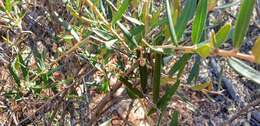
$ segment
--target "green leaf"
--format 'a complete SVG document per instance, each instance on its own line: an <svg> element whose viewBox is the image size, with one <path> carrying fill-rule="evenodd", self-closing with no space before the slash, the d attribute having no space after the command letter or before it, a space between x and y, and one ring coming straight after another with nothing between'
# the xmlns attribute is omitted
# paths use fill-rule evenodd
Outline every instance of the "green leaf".
<svg viewBox="0 0 260 126"><path fill-rule="evenodd" d="M210 84L210 82L206 82L206 83L199 84L192 87L190 88L197 91L201 91L203 89L207 88Z"/></svg>
<svg viewBox="0 0 260 126"><path fill-rule="evenodd" d="M70 5L68 3L66 6L67 11L69 11L72 16L78 18L80 17L76 10Z"/></svg>
<svg viewBox="0 0 260 126"><path fill-rule="evenodd" d="M162 20L161 18L160 20L160 17L161 11L159 10L155 11L157 12L153 12L152 17L150 22L151 24L151 29L155 28L153 27L158 27L153 25L158 24L163 21ZM165 16L163 19L166 19L166 22L167 20Z"/></svg>
<svg viewBox="0 0 260 126"><path fill-rule="evenodd" d="M246 35L248 29L250 18L252 15L252 14L256 0L243 0L243 2L241 6L237 20L236 19L235 29L233 41L233 45L235 49L239 49L243 43L245 35Z"/></svg>
<svg viewBox="0 0 260 126"><path fill-rule="evenodd" d="M109 81L108 80L104 80L103 83L102 83L100 88L102 92L107 93L109 90Z"/></svg>
<svg viewBox="0 0 260 126"><path fill-rule="evenodd" d="M101 11L103 15L105 15L108 19L109 15L108 13L107 15L106 9L106 5L108 4L104 3L107 1L101 0L102 1L99 0L100 8Z"/></svg>
<svg viewBox="0 0 260 126"><path fill-rule="evenodd" d="M165 94L162 96L161 100L160 98L157 104L157 106L160 110L164 111L162 110L166 110L165 109L172 97L174 95L178 88L180 84L180 83L179 79L175 84L171 85L168 89L167 87Z"/></svg>
<svg viewBox="0 0 260 126"><path fill-rule="evenodd" d="M175 83L176 81L176 77L166 76L168 75L165 75L161 76L160 82L162 86L163 85L170 84L170 85Z"/></svg>
<svg viewBox="0 0 260 126"><path fill-rule="evenodd" d="M105 45L108 49L112 49L113 45L118 41L117 39L113 39L108 41L105 43Z"/></svg>
<svg viewBox="0 0 260 126"><path fill-rule="evenodd" d="M147 0L143 1L142 2L142 11L141 18L142 22L144 22L145 26L144 24L145 29L144 27L144 32L146 35L149 31L150 27L150 16L149 18L150 13L151 1Z"/></svg>
<svg viewBox="0 0 260 126"><path fill-rule="evenodd" d="M113 38L109 33L108 31L99 29L93 29L92 31L99 37L107 41L112 40L110 39L114 39Z"/></svg>
<svg viewBox="0 0 260 126"><path fill-rule="evenodd" d="M202 58L206 58L207 57L212 53L213 49L211 43L201 43L197 45L196 51Z"/></svg>
<svg viewBox="0 0 260 126"><path fill-rule="evenodd" d="M161 70L162 64L162 54L160 53L155 52L155 59L153 75L153 102L156 103L157 103L158 99L159 99L160 87ZM156 38L155 45L161 45L164 39L159 39L161 38L157 39Z"/></svg>
<svg viewBox="0 0 260 126"><path fill-rule="evenodd" d="M69 41L73 39L74 37L71 35L64 35L63 38L65 41Z"/></svg>
<svg viewBox="0 0 260 126"><path fill-rule="evenodd" d="M33 54L36 61L37 67L37 71L40 76L40 77L43 81L45 83L45 87L48 88L49 84L49 77L48 73L43 72L46 70L46 66L44 62L44 54L39 52L37 48L33 48Z"/></svg>
<svg viewBox="0 0 260 126"><path fill-rule="evenodd" d="M15 81L18 86L20 86L20 79L19 78L17 68L16 70L15 64L17 61L17 59L15 59L9 66L9 71Z"/></svg>
<svg viewBox="0 0 260 126"><path fill-rule="evenodd" d="M213 29L210 33L210 36L209 47L213 50L215 47L217 39L216 41L216 35Z"/></svg>
<svg viewBox="0 0 260 126"><path fill-rule="evenodd" d="M172 7L170 5L170 1L168 0L166 0L166 5L167 15L169 26L169 30L170 28L172 42L176 45L178 45L178 42L174 27L174 24L171 11L172 9Z"/></svg>
<svg viewBox="0 0 260 126"><path fill-rule="evenodd" d="M46 87L46 88L50 88L48 87L51 86L49 82L49 78L48 73L45 73L41 75L41 79L42 79Z"/></svg>
<svg viewBox="0 0 260 126"><path fill-rule="evenodd" d="M173 76L176 72L184 68L190 58L191 58L192 54L184 54L174 65L170 70L169 73L169 75Z"/></svg>
<svg viewBox="0 0 260 126"><path fill-rule="evenodd" d="M178 126L178 122L179 112L175 110L172 115L172 119L170 123L170 126Z"/></svg>
<svg viewBox="0 0 260 126"><path fill-rule="evenodd" d="M151 108L148 112L147 115L149 116L157 111L156 110L155 108Z"/></svg>
<svg viewBox="0 0 260 126"><path fill-rule="evenodd" d="M192 25L192 40L193 44L195 44L199 43L201 38L204 26L206 22L207 14L208 0L199 0L199 1L196 11L195 18Z"/></svg>
<svg viewBox="0 0 260 126"><path fill-rule="evenodd" d="M142 40L144 35L144 28L146 28L142 25L135 25L137 26L133 26L129 31L133 36L132 39L136 39L132 41L138 42L136 43L140 46L143 46Z"/></svg>
<svg viewBox="0 0 260 126"><path fill-rule="evenodd" d="M4 92L4 96L9 99L13 99L17 101L23 100L22 99L22 93L18 91L14 90L12 90L10 91Z"/></svg>
<svg viewBox="0 0 260 126"><path fill-rule="evenodd" d="M132 49L138 47L137 40L136 42L135 36L133 36L125 26L119 22L117 22L117 23L119 27L123 32L126 38L129 42L126 44Z"/></svg>
<svg viewBox="0 0 260 126"><path fill-rule="evenodd" d="M130 0L124 0L122 4L115 15L113 16L112 21L112 25L114 25L117 21L121 19L124 14L127 10L130 3Z"/></svg>
<svg viewBox="0 0 260 126"><path fill-rule="evenodd" d="M184 9L183 9L181 14L177 20L177 22L175 26L176 33L177 39L178 41L182 36L182 35L184 32L186 28L186 26L189 20L192 19L193 15L194 17L194 13L196 9L196 4L197 0L187 0L185 1L185 5Z"/></svg>
<svg viewBox="0 0 260 126"><path fill-rule="evenodd" d="M159 114L159 119L158 117L157 122L156 126L160 126L162 120L163 114L164 112L160 113Z"/></svg>
<svg viewBox="0 0 260 126"><path fill-rule="evenodd" d="M70 32L73 37L79 42L80 40L80 38L76 31L74 30L70 24L61 17L60 18L57 12L54 12L54 14L57 18L58 16L58 21L62 24L65 29Z"/></svg>
<svg viewBox="0 0 260 126"><path fill-rule="evenodd" d="M122 77L120 76L119 80L125 84L126 86L131 92L132 93L137 97L142 98L144 97L141 91L140 91L136 88L134 88L132 83L128 81L130 80L129 79L125 77Z"/></svg>
<svg viewBox="0 0 260 126"><path fill-rule="evenodd" d="M195 57L196 59L195 60L195 64L194 64L190 73L188 77L187 82L189 85L193 80L194 78L196 83L196 80L199 74L201 60L200 57Z"/></svg>
<svg viewBox="0 0 260 126"><path fill-rule="evenodd" d="M10 13L12 8L12 0L5 0L5 8L6 12Z"/></svg>
<svg viewBox="0 0 260 126"><path fill-rule="evenodd" d="M139 64L140 75L140 79L141 85L143 92L146 92L147 88L148 78L148 70L146 64L142 65L144 66L140 65Z"/></svg>
<svg viewBox="0 0 260 126"><path fill-rule="evenodd" d="M135 18L129 16L125 16L126 19L132 23L138 25L144 25L144 23Z"/></svg>
<svg viewBox="0 0 260 126"><path fill-rule="evenodd" d="M37 50L36 49L33 53L34 56L37 64L37 68L39 69L38 72L41 72L45 70L45 66L43 54L39 54L41 53Z"/></svg>
<svg viewBox="0 0 260 126"><path fill-rule="evenodd" d="M154 72L153 75L153 102L156 103L159 98L160 88L160 84L161 72L162 58L162 54L156 53L155 56Z"/></svg>
<svg viewBox="0 0 260 126"><path fill-rule="evenodd" d="M255 57L256 63L259 64L260 64L260 37L258 37L257 40L256 40L254 45L252 49L252 53Z"/></svg>
<svg viewBox="0 0 260 126"><path fill-rule="evenodd" d="M157 22L152 22L151 27L151 29L156 28L156 27L164 25L168 23L168 19L165 17L164 16L161 20L160 18L155 21Z"/></svg>
<svg viewBox="0 0 260 126"><path fill-rule="evenodd" d="M172 5L173 9L172 12L173 22L175 26L176 24L177 20L180 14L181 7L181 3L180 0L173 0Z"/></svg>
<svg viewBox="0 0 260 126"><path fill-rule="evenodd" d="M227 23L217 32L216 37L216 46L219 48L223 42L225 42L227 40L229 33L231 29L231 24L229 23Z"/></svg>
<svg viewBox="0 0 260 126"><path fill-rule="evenodd" d="M260 84L260 72L254 69L248 65L246 64L242 61L238 59L234 58L230 58L228 61L229 64L234 70L248 79L253 81L254 82L258 84Z"/></svg>
<svg viewBox="0 0 260 126"><path fill-rule="evenodd" d="M27 66L22 57L21 54L18 54L18 56L20 67L22 71L24 79L27 81L29 80L29 68L28 70Z"/></svg>

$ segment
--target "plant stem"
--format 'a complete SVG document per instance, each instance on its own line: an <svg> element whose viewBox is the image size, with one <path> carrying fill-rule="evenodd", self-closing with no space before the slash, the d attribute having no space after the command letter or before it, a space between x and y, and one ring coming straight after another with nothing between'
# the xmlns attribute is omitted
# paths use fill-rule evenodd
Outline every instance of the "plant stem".
<svg viewBox="0 0 260 126"><path fill-rule="evenodd" d="M230 51L217 49L216 50L213 54L214 55L228 57L234 57L248 61L253 62L251 63L256 63L255 57L253 55L249 55L247 54L241 53L235 50L228 50Z"/></svg>
<svg viewBox="0 0 260 126"><path fill-rule="evenodd" d="M247 61L254 63L256 63L256 60L254 56L252 55L241 53L236 50L226 50L220 49L216 49L210 54L213 56L217 56L230 57L234 57ZM196 46L178 46L178 47L171 45L165 45L161 46L154 46L154 48L168 49L172 49L176 51L176 52L187 53L195 53L197 48Z"/></svg>

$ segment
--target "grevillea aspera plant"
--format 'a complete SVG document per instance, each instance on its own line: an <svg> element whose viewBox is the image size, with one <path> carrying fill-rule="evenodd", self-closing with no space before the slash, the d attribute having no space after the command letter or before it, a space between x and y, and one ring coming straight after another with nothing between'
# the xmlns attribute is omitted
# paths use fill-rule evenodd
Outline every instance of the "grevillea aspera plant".
<svg viewBox="0 0 260 126"><path fill-rule="evenodd" d="M258 64L260 63L260 39L256 40L251 54L246 54L239 52L240 47L243 45L253 12L257 0L240 0L240 8L235 22L226 22L220 27L210 27L208 21L208 15L216 9L229 8L235 4L222 5L216 6L217 0L163 0L159 2L150 0L120 0L116 1L104 0L83 0L76 2L81 3L77 6L73 6L70 2L66 3L66 8L72 16L73 20L69 23L64 20L54 9L51 16L59 21L65 28L76 43L57 57L49 64L44 64L42 56L37 52L34 53L38 68L37 74L31 72L24 60L22 56L18 54L16 59L10 66L10 72L19 88L21 85L21 79L30 82L37 81L38 84L40 80L47 85L49 76L59 67L59 61L77 50L84 50L86 44L93 44L99 54L95 58L104 57L98 60L91 57L91 52L84 51L87 56L88 60L93 61L101 67L97 68L104 73L103 81L107 82L105 88L109 85L108 81L109 76L114 76L121 82L113 86L107 95L112 94L124 84L130 98L152 99L153 107L147 114L151 114L156 112L161 115L165 110L172 97L176 92L182 83L180 79L186 65L192 57L196 58L187 81L190 83L197 78L201 61L212 56L218 56L227 58L231 66L241 74L255 82L260 84L259 76L259 72L244 63L240 60ZM164 62L164 58L174 56L179 57L168 72L163 72L163 68L172 62ZM110 69L106 65L113 54L117 59L115 69ZM232 40L233 49L229 50L222 49L221 46L228 41ZM167 87L164 95L160 96L162 82L165 83L174 83ZM177 125L178 112L176 110L173 114L171 125ZM100 105L93 116L94 119L98 118L104 106ZM6 13L11 13L11 7L5 4ZM17 74L20 69L22 72L22 78ZM160 125L160 117L157 124Z"/></svg>

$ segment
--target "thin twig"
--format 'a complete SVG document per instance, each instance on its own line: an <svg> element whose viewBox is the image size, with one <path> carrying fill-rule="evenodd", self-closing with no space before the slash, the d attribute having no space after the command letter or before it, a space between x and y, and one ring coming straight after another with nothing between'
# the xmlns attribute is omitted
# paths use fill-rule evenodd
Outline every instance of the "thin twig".
<svg viewBox="0 0 260 126"><path fill-rule="evenodd" d="M212 56L216 56L231 57L235 57L243 60L248 61L252 63L256 63L256 60L254 56L252 55L250 55L238 52L237 50L229 50L215 49L211 54ZM171 49L176 51L180 51L182 53L196 53L196 51L197 47L195 46L180 46L176 47L178 46L168 45L165 45L161 46L154 46L154 48L161 49Z"/></svg>

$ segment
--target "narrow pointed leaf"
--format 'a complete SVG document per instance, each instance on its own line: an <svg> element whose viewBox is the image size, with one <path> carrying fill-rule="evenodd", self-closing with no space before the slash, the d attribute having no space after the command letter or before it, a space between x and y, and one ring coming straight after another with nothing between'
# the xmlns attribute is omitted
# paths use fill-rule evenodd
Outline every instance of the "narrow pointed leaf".
<svg viewBox="0 0 260 126"><path fill-rule="evenodd" d="M92 31L100 38L106 40L104 41L109 41L109 40L113 39L113 38L108 31L103 30L99 29L93 29Z"/></svg>
<svg viewBox="0 0 260 126"><path fill-rule="evenodd" d="M173 9L172 13L173 21L174 25L176 25L177 20L180 14L181 7L180 2L180 0L173 0L172 5Z"/></svg>
<svg viewBox="0 0 260 126"><path fill-rule="evenodd" d="M165 85L169 84L170 85L175 83L176 81L176 77L166 76L168 75L163 75L162 77L161 75L161 80L160 81L161 85Z"/></svg>
<svg viewBox="0 0 260 126"><path fill-rule="evenodd" d="M131 48L138 47L137 40L136 42L135 36L133 36L125 26L119 22L117 22L117 23L119 27L122 31L124 34L126 38L129 42L126 44Z"/></svg>
<svg viewBox="0 0 260 126"><path fill-rule="evenodd" d="M172 115L172 119L170 125L171 126L178 126L178 124L179 112L175 110Z"/></svg>
<svg viewBox="0 0 260 126"><path fill-rule="evenodd" d="M162 99L161 97L157 104L157 106L160 110L164 110L168 104L172 97L174 95L178 88L180 84L180 83L179 79L177 82L168 88L167 89L165 93L162 97Z"/></svg>
<svg viewBox="0 0 260 126"><path fill-rule="evenodd" d="M256 63L260 64L260 37L258 37L257 40L256 40L254 45L252 49L252 53L255 57Z"/></svg>
<svg viewBox="0 0 260 126"><path fill-rule="evenodd" d="M184 68L184 67L187 63L189 59L190 59L192 55L190 54L184 54L174 65L170 70L169 73L169 75L173 76L174 74L182 68Z"/></svg>
<svg viewBox="0 0 260 126"><path fill-rule="evenodd" d="M41 75L41 79L42 79L46 87L50 86L49 79L49 77L47 73Z"/></svg>
<svg viewBox="0 0 260 126"><path fill-rule="evenodd" d="M132 93L138 97L141 98L143 97L143 95L137 88L133 87L132 83L129 82L128 78L122 77L121 77L118 79L126 85L126 86L131 92Z"/></svg>
<svg viewBox="0 0 260 126"><path fill-rule="evenodd" d="M210 55L213 50L213 49L210 43L201 43L197 45L197 47L196 51L202 58L206 58Z"/></svg>
<svg viewBox="0 0 260 126"><path fill-rule="evenodd" d="M180 80L177 80L175 83L167 88L165 94L161 97L163 98L160 98L156 105L158 106L156 107L162 111L164 111L170 101L172 97L176 92L180 84ZM151 108L148 113L148 115L150 115L154 113L155 111L156 113L156 108Z"/></svg>
<svg viewBox="0 0 260 126"><path fill-rule="evenodd" d="M148 81L147 83L148 79L148 70L146 64L142 65L144 66L139 65L140 73L140 77L141 85L143 92L146 92L147 88L147 85Z"/></svg>
<svg viewBox="0 0 260 126"><path fill-rule="evenodd" d="M197 91L201 91L201 90L206 88L210 86L210 82L206 82L206 83L199 84L192 87L190 88Z"/></svg>
<svg viewBox="0 0 260 126"><path fill-rule="evenodd" d="M160 86L161 70L162 58L162 54L156 53L155 56L154 72L153 75L153 99L154 103L156 103L159 97L160 90Z"/></svg>
<svg viewBox="0 0 260 126"><path fill-rule="evenodd" d="M193 66L191 71L188 77L187 82L189 85L195 78L195 83L196 81L196 80L199 74L201 60L200 57L194 57L196 58L195 63Z"/></svg>
<svg viewBox="0 0 260 126"><path fill-rule="evenodd" d="M238 59L234 58L232 58L228 60L229 65L237 72L242 75L248 79L253 81L254 82L258 84L260 84L260 72L251 67L242 61Z"/></svg>
<svg viewBox="0 0 260 126"><path fill-rule="evenodd" d="M199 1L196 11L195 18L192 25L192 40L193 44L196 44L200 42L200 39L202 35L203 29L205 25L207 16L207 12L208 0L199 0Z"/></svg>
<svg viewBox="0 0 260 126"><path fill-rule="evenodd" d="M132 23L138 25L144 25L144 23L135 18L129 16L125 16L126 19Z"/></svg>
<svg viewBox="0 0 260 126"><path fill-rule="evenodd" d="M170 31L171 35L172 42L176 45L178 45L177 38L175 31L174 24L171 11L172 9L172 7L170 5L170 1L168 0L166 0L166 7L167 15L169 26Z"/></svg>
<svg viewBox="0 0 260 126"><path fill-rule="evenodd" d="M210 38L209 45L212 50L215 48L216 42L216 35L214 31L214 30L210 32Z"/></svg>
<svg viewBox="0 0 260 126"><path fill-rule="evenodd" d="M241 6L237 20L236 19L235 29L233 41L233 45L235 49L239 49L243 43L245 35L246 35L248 29L250 18L252 15L252 14L256 0L243 0L243 2Z"/></svg>
<svg viewBox="0 0 260 126"><path fill-rule="evenodd" d="M216 36L214 30L211 32L210 33L210 39L203 42L200 42L200 43L196 45L196 52L203 58L207 58L214 50L216 43Z"/></svg>
<svg viewBox="0 0 260 126"><path fill-rule="evenodd" d="M5 8L6 12L10 13L11 9L12 9L12 5L10 4L12 4L11 0L5 0Z"/></svg>
<svg viewBox="0 0 260 126"><path fill-rule="evenodd" d="M155 61L154 65L153 78L153 102L156 103L157 103L158 99L159 99L160 87L161 70L163 60L162 62L162 54L160 53L155 52ZM164 39L155 39L158 41L155 41L155 45L161 45Z"/></svg>
<svg viewBox="0 0 260 126"><path fill-rule="evenodd" d="M9 71L17 85L20 86L20 80L18 74L18 72L15 66L15 63L17 59L16 59L10 64L9 69Z"/></svg>
<svg viewBox="0 0 260 126"><path fill-rule="evenodd" d="M143 21L145 25L144 24L144 28L145 26L144 31L146 35L149 31L150 18L149 15L150 11L150 7L151 1L147 0L143 1L142 16L142 21Z"/></svg>
<svg viewBox="0 0 260 126"><path fill-rule="evenodd" d="M150 22L152 27L150 28L153 29L154 28L154 24L156 24L160 23L162 19L159 18L161 13L161 11L157 10L155 13L154 11ZM165 17L164 19L166 19ZM156 27L156 26L155 25L155 27Z"/></svg>
<svg viewBox="0 0 260 126"><path fill-rule="evenodd" d="M130 3L130 0L124 0L117 12L113 17L112 20L112 25L113 25L119 20L123 17L124 14L127 10Z"/></svg>
<svg viewBox="0 0 260 126"><path fill-rule="evenodd" d="M222 45L221 44L227 40L229 33L231 29L231 25L232 24L228 23L226 24L217 32L216 37L216 45L218 48Z"/></svg>
<svg viewBox="0 0 260 126"><path fill-rule="evenodd" d="M189 20L191 20L194 15L195 9L196 11L196 4L197 0L187 0L185 1L185 5L184 9L183 9L181 14L177 20L177 22L175 26L176 33L177 39L178 40L182 37L183 31L184 33L187 24Z"/></svg>
<svg viewBox="0 0 260 126"><path fill-rule="evenodd" d="M63 26L66 30L70 32L73 37L79 42L80 40L80 38L78 34L72 26L66 21L61 17L59 15L57 12L54 12L54 14L58 19L58 20Z"/></svg>
<svg viewBox="0 0 260 126"><path fill-rule="evenodd" d="M28 81L29 79L29 71L26 64L23 59L21 55L19 53L18 56L20 67L21 68L24 79Z"/></svg>

